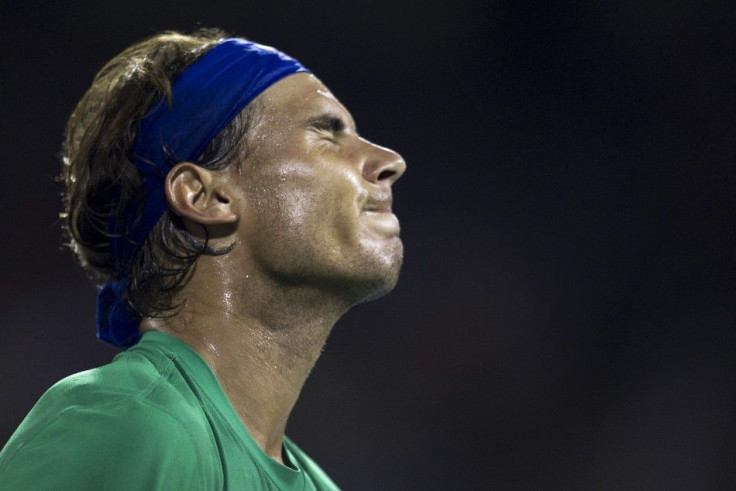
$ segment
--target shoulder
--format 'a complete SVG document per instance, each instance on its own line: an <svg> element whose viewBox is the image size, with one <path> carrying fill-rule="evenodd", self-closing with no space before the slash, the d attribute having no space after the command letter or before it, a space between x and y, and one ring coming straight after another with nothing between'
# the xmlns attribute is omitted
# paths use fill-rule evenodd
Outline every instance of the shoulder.
<svg viewBox="0 0 736 491"><path fill-rule="evenodd" d="M217 476L219 465L212 435L199 406L177 384L176 376L165 367L152 367L150 363L116 363L78 374L63 380L47 391L0 453L0 482L17 484L17 488L44 489L44 479L50 479L48 488L68 488L104 487L151 489L161 486L184 489L208 487Z"/></svg>
<svg viewBox="0 0 736 491"><path fill-rule="evenodd" d="M108 432L120 431L125 432L138 428L150 430L152 436L180 426L199 440L198 430L207 429L205 416L198 401L171 360L154 361L128 352L117 357L113 363L67 377L54 385L43 395L16 432L32 436L50 425L58 425L66 421L78 423L79 433L92 429L94 424L101 425ZM76 430L72 424L68 431ZM129 437L135 437L134 431Z"/></svg>

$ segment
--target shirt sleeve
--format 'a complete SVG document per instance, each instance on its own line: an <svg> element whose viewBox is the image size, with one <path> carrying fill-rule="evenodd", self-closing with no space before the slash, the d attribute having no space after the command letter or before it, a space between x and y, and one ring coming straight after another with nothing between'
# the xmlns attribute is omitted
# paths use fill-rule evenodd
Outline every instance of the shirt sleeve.
<svg viewBox="0 0 736 491"><path fill-rule="evenodd" d="M4 490L62 490L97 489L102 490L211 489L218 479L202 467L201 444L185 425L161 409L143 400L130 399L103 405L65 408L57 415L26 429L9 443L0 460L0 481Z"/></svg>

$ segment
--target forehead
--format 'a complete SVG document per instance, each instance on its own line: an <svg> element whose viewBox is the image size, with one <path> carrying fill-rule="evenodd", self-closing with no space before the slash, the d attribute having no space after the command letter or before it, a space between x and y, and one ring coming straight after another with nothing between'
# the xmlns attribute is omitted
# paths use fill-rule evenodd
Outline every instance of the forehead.
<svg viewBox="0 0 736 491"><path fill-rule="evenodd" d="M296 122L309 119L316 115L324 113L332 113L347 119L347 123L354 128L355 124L349 112L319 79L310 73L297 73L284 78L264 91L258 98L263 110L263 116L272 122L283 121Z"/></svg>

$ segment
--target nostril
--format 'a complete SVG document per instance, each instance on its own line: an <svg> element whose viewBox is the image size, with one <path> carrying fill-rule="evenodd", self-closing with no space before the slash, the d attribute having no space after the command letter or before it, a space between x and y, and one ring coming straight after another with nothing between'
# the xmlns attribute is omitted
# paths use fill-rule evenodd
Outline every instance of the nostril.
<svg viewBox="0 0 736 491"><path fill-rule="evenodd" d="M378 176L378 181L388 179L397 174L394 170L383 170Z"/></svg>

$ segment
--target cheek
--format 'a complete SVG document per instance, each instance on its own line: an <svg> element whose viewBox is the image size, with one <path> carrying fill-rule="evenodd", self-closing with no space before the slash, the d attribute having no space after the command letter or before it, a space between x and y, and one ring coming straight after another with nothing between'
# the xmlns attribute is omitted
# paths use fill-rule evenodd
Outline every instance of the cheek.
<svg viewBox="0 0 736 491"><path fill-rule="evenodd" d="M358 239L358 232L361 207L365 201L364 192L359 176L349 171L339 175L339 178L332 182L332 186L325 194L329 196L330 204L329 210L325 213L332 219L333 228L341 238L343 242L352 242Z"/></svg>
<svg viewBox="0 0 736 491"><path fill-rule="evenodd" d="M300 231L306 229L320 217L325 218L325 204L331 200L326 194L328 190L323 185L314 169L301 163L285 163L272 171L257 176L257 182L250 194L249 199L256 211L259 223L275 227L283 231L292 230Z"/></svg>
<svg viewBox="0 0 736 491"><path fill-rule="evenodd" d="M251 182L251 191L248 198L252 208L256 211L257 229L269 228L269 234L275 234L288 241L287 236L299 236L301 241L318 243L331 248L341 243L356 241L360 204L364 201L361 177L356 171L343 163L323 156L306 160L289 160L269 169L263 168Z"/></svg>
<svg viewBox="0 0 736 491"><path fill-rule="evenodd" d="M304 223L309 221L311 217L315 215L317 205L309 188L304 186L295 187L290 185L285 185L277 187L273 191L273 201L266 212L273 213L283 221L285 225L291 228L301 229Z"/></svg>

